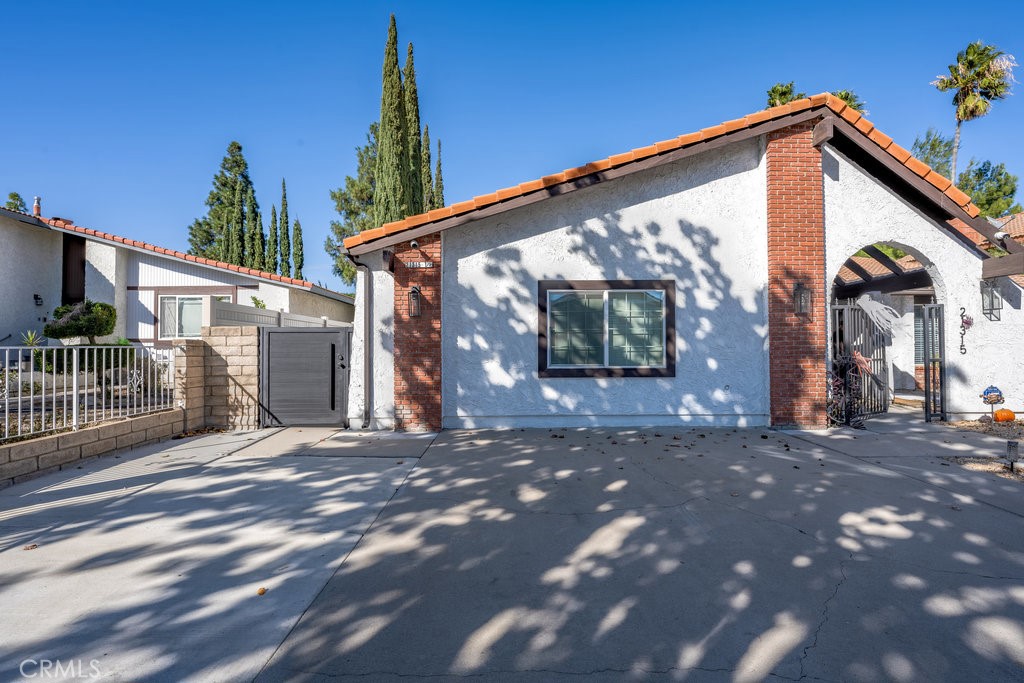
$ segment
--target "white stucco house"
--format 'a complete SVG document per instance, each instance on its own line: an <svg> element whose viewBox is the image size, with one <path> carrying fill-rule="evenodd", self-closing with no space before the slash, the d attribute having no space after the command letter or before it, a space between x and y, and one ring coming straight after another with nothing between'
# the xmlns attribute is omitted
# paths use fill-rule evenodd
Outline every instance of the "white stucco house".
<svg viewBox="0 0 1024 683"><path fill-rule="evenodd" d="M167 346L172 338L198 336L202 318L202 297L209 296L252 307L254 296L269 310L351 322L354 312L352 297L305 281L202 258L73 224L69 220L0 209L0 255L5 265L0 284L0 345L18 345L27 329L40 332L56 306L88 299L113 304L117 311L117 326L106 342L121 337L149 346Z"/></svg>
<svg viewBox="0 0 1024 683"><path fill-rule="evenodd" d="M825 425L836 363L857 351L873 363L871 384L885 384L885 400L915 372L905 344L885 358L874 346L892 346L892 335L913 335L913 309L926 321L928 418L972 417L989 411L977 396L991 383L1001 387L1012 409L1024 408L1024 364L1007 361L1024 335L1021 287L1013 278L1024 272L1024 249L982 217L970 198L837 98L823 93L360 233L344 243L358 270L350 409L351 422L374 428L416 429L608 425ZM854 300L881 303L902 297L900 320L877 345L875 327L860 329L866 309ZM887 244L913 257L914 268L875 256L886 272L860 275L854 255ZM995 259L977 245L987 239L1010 253ZM961 309L974 323L961 335Z"/></svg>

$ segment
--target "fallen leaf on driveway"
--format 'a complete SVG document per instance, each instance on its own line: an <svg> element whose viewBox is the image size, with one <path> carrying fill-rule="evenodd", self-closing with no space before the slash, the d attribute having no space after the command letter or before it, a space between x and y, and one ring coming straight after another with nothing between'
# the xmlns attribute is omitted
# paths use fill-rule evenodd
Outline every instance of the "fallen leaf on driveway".
<svg viewBox="0 0 1024 683"><path fill-rule="evenodd" d="M38 546L37 544L31 544L23 547L23 550L33 550L39 547Z"/></svg>
<svg viewBox="0 0 1024 683"><path fill-rule="evenodd" d="M261 596L265 594L268 590L264 587L260 587L257 591L257 595Z"/></svg>

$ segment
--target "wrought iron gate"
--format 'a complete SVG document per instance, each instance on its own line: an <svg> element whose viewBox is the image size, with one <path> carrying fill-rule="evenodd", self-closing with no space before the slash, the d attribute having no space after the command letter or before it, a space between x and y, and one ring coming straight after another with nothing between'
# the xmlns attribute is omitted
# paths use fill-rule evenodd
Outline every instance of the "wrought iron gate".
<svg viewBox="0 0 1024 683"><path fill-rule="evenodd" d="M944 317L942 304L925 304L914 307L921 309L923 325L925 413L925 420L929 422L936 420L947 421L945 394L946 396L946 373L944 359Z"/></svg>
<svg viewBox="0 0 1024 683"><path fill-rule="evenodd" d="M886 337L861 308L848 299L844 303L835 302L832 306L832 320L831 371L829 381L829 415L831 422L839 424L856 424L863 417L887 412L889 403L888 367L885 354Z"/></svg>

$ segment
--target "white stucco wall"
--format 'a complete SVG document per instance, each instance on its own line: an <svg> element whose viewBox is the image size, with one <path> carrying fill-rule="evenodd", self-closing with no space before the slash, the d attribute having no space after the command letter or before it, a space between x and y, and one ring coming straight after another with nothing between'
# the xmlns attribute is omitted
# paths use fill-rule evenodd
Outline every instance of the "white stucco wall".
<svg viewBox="0 0 1024 683"><path fill-rule="evenodd" d="M825 146L823 158L826 234L826 280L831 283L844 260L866 245L882 242L895 246L912 254L925 265L933 281L937 302L944 304L945 324L945 351L948 391L948 410L951 419L974 417L989 411L977 397L988 384L998 385L1007 398L1007 407L1017 411L1024 410L1024 364L1017 361L1020 340L1024 337L1024 314L1021 303L1021 290L1006 278L999 278L1005 300L1001 321L989 321L981 312L980 280L982 258L965 248L951 235L834 150ZM960 307L974 319L974 326L966 333L967 354L960 354Z"/></svg>
<svg viewBox="0 0 1024 683"><path fill-rule="evenodd" d="M328 319L343 322L352 322L354 315L354 306L347 303L302 290L289 289L289 312L316 317L326 316Z"/></svg>
<svg viewBox="0 0 1024 683"><path fill-rule="evenodd" d="M360 257L360 261L371 267L373 300L372 305L371 392L371 429L391 429L395 426L394 409L394 366L393 343L394 285L393 276L381 266L382 260L380 252L376 251ZM362 425L366 396L363 373L366 362L363 316L365 278L363 269L357 272L352 345L348 416L352 427L357 428Z"/></svg>
<svg viewBox="0 0 1024 683"><path fill-rule="evenodd" d="M106 337L97 338L97 343L109 343L128 334L130 316L127 283L128 251L113 245L86 239L85 292L86 299L114 305L117 315L114 332Z"/></svg>
<svg viewBox="0 0 1024 683"><path fill-rule="evenodd" d="M443 426L448 427L490 427L578 425L764 424L768 423L766 189L761 140L750 140L443 232L442 297ZM676 376L672 378L537 378L538 280L674 279L676 283Z"/></svg>
<svg viewBox="0 0 1024 683"><path fill-rule="evenodd" d="M23 332L35 329L41 336L44 322L61 303L62 279L62 235L57 232L28 224L0 215L0 260L4 264L0 282L0 340L10 335L0 346L21 345ZM33 294L42 296L43 306L35 306Z"/></svg>

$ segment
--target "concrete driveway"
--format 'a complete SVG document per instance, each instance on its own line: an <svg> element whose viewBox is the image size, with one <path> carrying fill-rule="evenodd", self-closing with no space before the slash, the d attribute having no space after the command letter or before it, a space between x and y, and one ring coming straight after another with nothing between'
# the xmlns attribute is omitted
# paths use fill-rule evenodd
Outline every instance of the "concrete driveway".
<svg viewBox="0 0 1024 683"><path fill-rule="evenodd" d="M1005 442L896 419L874 423L875 432L815 433L694 429L479 432L446 432L438 437L405 484L290 634L258 680L401 680L423 678L513 681L639 680L1024 681L1024 488L1019 483L961 469L941 456L1005 451Z"/></svg>
<svg viewBox="0 0 1024 683"><path fill-rule="evenodd" d="M81 679L226 681L468 679L474 680L901 681L1024 681L1024 486L948 463L942 456L1002 452L1005 442L895 418L870 422L872 432L807 433L724 429L448 432L436 437L345 434L321 430L284 430L256 442L255 434L209 436L166 444L131 457L107 458L0 492L0 680L41 680L39 661L77 662Z"/></svg>
<svg viewBox="0 0 1024 683"><path fill-rule="evenodd" d="M332 442L330 430L294 429L270 434L220 434L169 442L114 458L109 457L0 491L0 680L243 681L254 677L405 478L432 437L382 439L349 436ZM363 454L387 457L354 457L353 445Z"/></svg>

